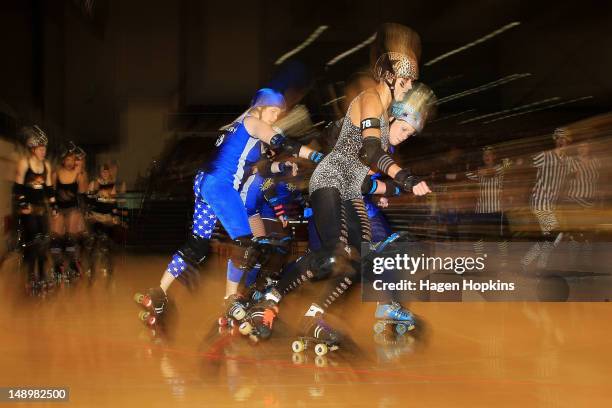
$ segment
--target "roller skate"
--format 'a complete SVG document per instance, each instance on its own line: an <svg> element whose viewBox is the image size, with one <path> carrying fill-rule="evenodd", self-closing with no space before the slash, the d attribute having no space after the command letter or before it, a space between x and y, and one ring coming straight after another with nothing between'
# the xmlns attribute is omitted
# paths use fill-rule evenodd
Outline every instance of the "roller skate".
<svg viewBox="0 0 612 408"><path fill-rule="evenodd" d="M388 325L394 325L395 332L399 335L403 335L408 331L415 330L415 318L408 310L403 308L399 303L395 302L377 305L377 308L375 314L375 318L379 320L374 325L374 333L382 333Z"/></svg>
<svg viewBox="0 0 612 408"><path fill-rule="evenodd" d="M273 323L279 311L277 304L270 300L263 300L263 301L254 305L250 308L246 317L239 327L240 333L249 337L252 341L257 342L261 339L268 339L272 332Z"/></svg>
<svg viewBox="0 0 612 408"><path fill-rule="evenodd" d="M325 323L320 316L318 317L308 317L307 328L305 335L300 337L292 343L292 349L294 353L300 353L314 345L314 351L317 356L324 356L330 351L334 351L338 349L341 338L340 333L335 330Z"/></svg>
<svg viewBox="0 0 612 408"><path fill-rule="evenodd" d="M246 317L248 306L248 299L240 294L233 294L224 300L225 308L224 314L217 320L220 327L231 327L238 326L242 320Z"/></svg>
<svg viewBox="0 0 612 408"><path fill-rule="evenodd" d="M146 325L151 327L160 323L167 310L168 302L168 298L162 289L158 287L158 288L149 289L145 294L137 293L134 296L134 300L145 309L139 313L139 319L145 323Z"/></svg>

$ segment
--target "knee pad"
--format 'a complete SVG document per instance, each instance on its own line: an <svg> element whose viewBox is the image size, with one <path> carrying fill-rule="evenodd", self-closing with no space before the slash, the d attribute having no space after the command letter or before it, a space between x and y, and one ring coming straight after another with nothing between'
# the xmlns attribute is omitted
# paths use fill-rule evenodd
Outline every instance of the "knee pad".
<svg viewBox="0 0 612 408"><path fill-rule="evenodd" d="M244 271L250 270L259 264L260 265L265 264L271 252L271 246L266 238L240 237L234 240L234 244L231 253L231 259L236 267Z"/></svg>
<svg viewBox="0 0 612 408"><path fill-rule="evenodd" d="M338 249L334 251L325 250L313 252L307 255L309 258L306 262L308 270L312 275L310 280L322 280L334 276L347 273L355 269L357 262L351 255L354 251L352 250L348 252L343 249Z"/></svg>
<svg viewBox="0 0 612 408"><path fill-rule="evenodd" d="M189 264L194 267L196 267L202 263L205 259L209 252L210 246L209 239L204 238L191 234L190 234L186 242L178 251L182 258Z"/></svg>

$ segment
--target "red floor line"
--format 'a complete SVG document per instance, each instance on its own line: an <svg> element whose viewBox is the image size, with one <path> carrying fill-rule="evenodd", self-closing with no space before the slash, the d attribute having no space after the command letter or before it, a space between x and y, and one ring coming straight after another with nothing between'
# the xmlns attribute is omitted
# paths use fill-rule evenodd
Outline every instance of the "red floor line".
<svg viewBox="0 0 612 408"><path fill-rule="evenodd" d="M346 367L320 367L312 363L296 364L281 360L271 360L237 356L225 356L220 353L221 348L233 340L233 336L223 336L212 344L209 351L205 352L192 351L183 349L154 344L144 345L138 342L100 337L93 337L72 333L66 333L62 337L70 336L108 344L120 345L131 348L153 348L160 351L188 357L204 357L211 360L232 360L244 363L250 363L279 366L286 368L324 370L338 373L357 374L362 374L371 376L405 378L434 382L456 382L463 383L468 382L486 384L497 384L543 386L561 386L588 387L592 385L584 385L542 382L531 380L518 380L469 377L457 376L425 375L392 370L361 369Z"/></svg>

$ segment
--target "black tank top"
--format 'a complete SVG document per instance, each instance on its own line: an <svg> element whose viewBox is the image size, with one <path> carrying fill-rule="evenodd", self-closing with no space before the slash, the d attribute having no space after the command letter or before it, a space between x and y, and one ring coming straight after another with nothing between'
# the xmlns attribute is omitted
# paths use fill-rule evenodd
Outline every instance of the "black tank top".
<svg viewBox="0 0 612 408"><path fill-rule="evenodd" d="M59 174L57 178L56 193L56 200L58 207L64 209L78 207L78 183L75 178L74 182L65 184L60 181Z"/></svg>
<svg viewBox="0 0 612 408"><path fill-rule="evenodd" d="M47 169L43 162L43 173L38 173L34 172L31 168L29 158L28 160L28 168L24 180L24 185L26 188L26 200L32 205L44 205L45 198L45 194L44 190L45 184L47 177Z"/></svg>

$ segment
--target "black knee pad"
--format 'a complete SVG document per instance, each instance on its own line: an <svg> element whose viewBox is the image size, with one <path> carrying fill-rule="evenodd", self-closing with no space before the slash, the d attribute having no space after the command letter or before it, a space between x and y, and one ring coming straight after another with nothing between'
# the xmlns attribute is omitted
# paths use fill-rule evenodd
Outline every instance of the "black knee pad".
<svg viewBox="0 0 612 408"><path fill-rule="evenodd" d="M186 242L178 251L184 260L191 266L196 267L202 263L205 259L209 252L210 247L210 243L209 239L204 238L191 234L190 234Z"/></svg>
<svg viewBox="0 0 612 408"><path fill-rule="evenodd" d="M273 247L270 243L268 238L264 237L257 238L245 237L240 237L234 240L234 244L231 253L231 259L235 266L242 270L247 271L251 270L257 265L265 265L273 251Z"/></svg>
<svg viewBox="0 0 612 408"><path fill-rule="evenodd" d="M311 280L322 280L334 276L342 275L359 269L358 253L353 247L348 249L339 246L335 251L325 250L315 251L308 254L307 267L308 271L312 274Z"/></svg>

